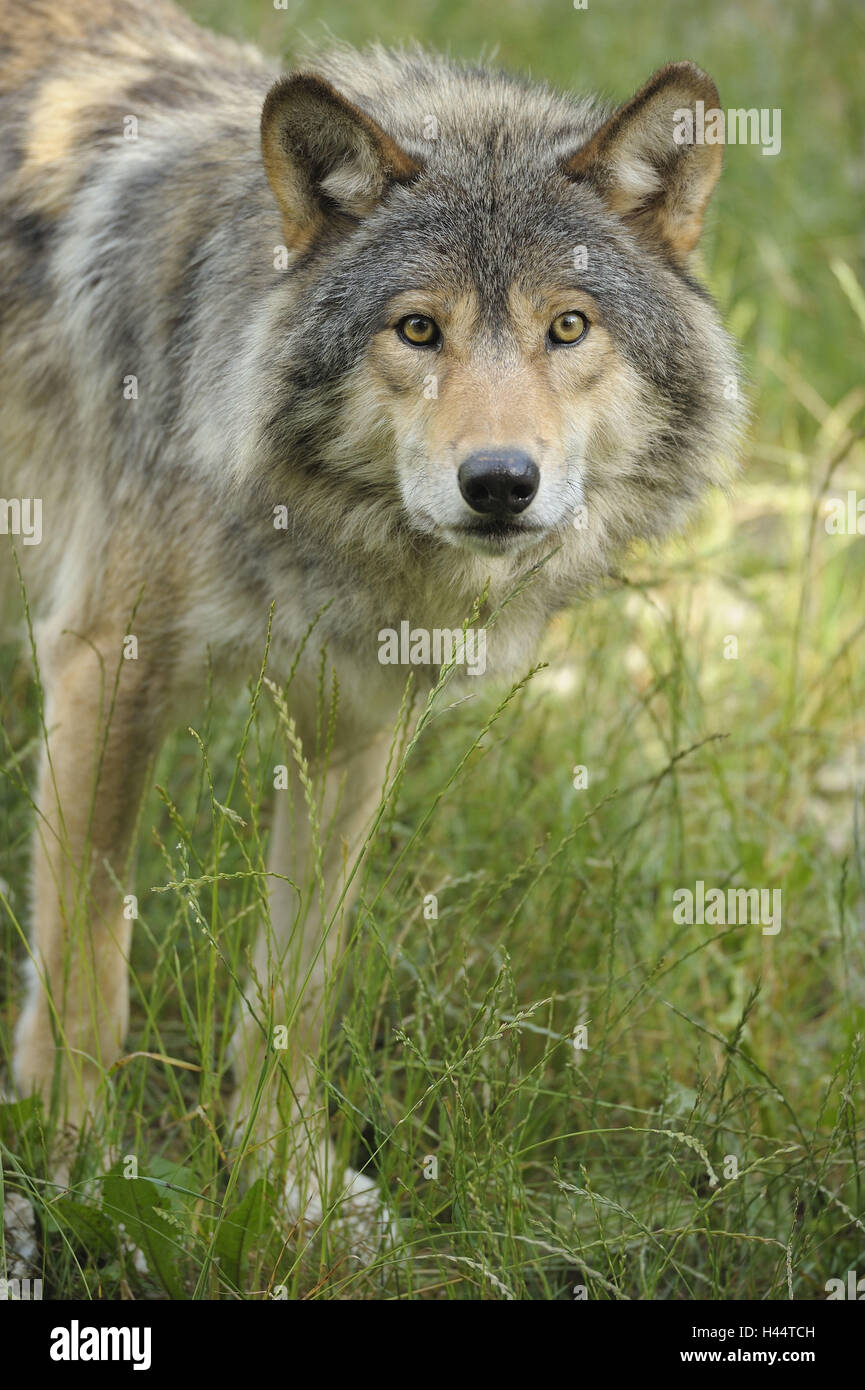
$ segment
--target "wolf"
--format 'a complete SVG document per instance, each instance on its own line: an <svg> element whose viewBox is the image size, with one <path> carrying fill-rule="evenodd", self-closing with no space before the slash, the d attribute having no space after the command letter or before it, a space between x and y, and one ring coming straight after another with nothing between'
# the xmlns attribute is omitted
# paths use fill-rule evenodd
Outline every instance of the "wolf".
<svg viewBox="0 0 865 1390"><path fill-rule="evenodd" d="M26 595L44 707L44 744L35 798L30 980L17 1027L13 1074L18 1093L56 1094L73 1129L98 1116L106 1070L119 1057L128 1025L128 971L136 821L165 729L201 708L208 670L239 684L257 669L271 611L268 671L278 685L294 669L288 704L300 758L276 801L271 839L270 926L252 949L253 997L273 1000L272 1020L292 1020L281 1078L250 1106L269 1046L260 1016L245 1006L235 1026L233 1119L254 1133L260 1161L287 1154L286 1206L308 1216L339 1203L346 1218L378 1201L370 1175L336 1172L314 1094L325 982L343 942L350 870L382 794L386 762L409 671L378 658L383 632L484 629L491 614L483 680L523 675L551 616L586 593L635 540L658 540L684 525L708 490L731 476L742 418L735 348L691 263L721 166L720 145L677 143L683 113L719 104L714 82L690 61L670 62L620 107L419 49L330 47L286 73L253 49L204 31L166 0L133 7L119 0L1 0L0 5L0 486L6 592L23 633L19 589ZM320 651L338 673L340 699L326 764L315 757ZM320 817L334 832L317 847L299 767L324 784ZM431 689L439 674L429 660L411 667L416 690Z"/></svg>

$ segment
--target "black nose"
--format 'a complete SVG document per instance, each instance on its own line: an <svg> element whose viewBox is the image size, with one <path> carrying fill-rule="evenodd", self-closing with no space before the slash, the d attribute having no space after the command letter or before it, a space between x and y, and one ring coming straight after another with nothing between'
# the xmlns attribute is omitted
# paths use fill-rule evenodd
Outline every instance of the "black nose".
<svg viewBox="0 0 865 1390"><path fill-rule="evenodd" d="M481 450L470 455L459 468L458 479L461 494L471 508L480 514L502 518L518 514L528 507L537 493L540 479L539 469L529 455L519 450Z"/></svg>

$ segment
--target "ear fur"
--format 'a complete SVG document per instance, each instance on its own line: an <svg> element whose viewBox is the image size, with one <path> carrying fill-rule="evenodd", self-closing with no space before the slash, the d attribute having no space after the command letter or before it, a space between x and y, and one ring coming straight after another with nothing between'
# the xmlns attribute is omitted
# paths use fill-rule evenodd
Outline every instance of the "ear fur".
<svg viewBox="0 0 865 1390"><path fill-rule="evenodd" d="M722 158L721 144L694 143L696 102L703 101L705 111L718 108L719 94L711 78L691 62L679 62L665 66L606 122L594 136L564 163L568 176L593 182L612 210L637 232L668 250L677 261L683 264L699 238L704 211L720 173Z"/></svg>
<svg viewBox="0 0 865 1390"><path fill-rule="evenodd" d="M262 109L261 128L262 155L267 176L281 210L290 244L300 248L310 243L325 220L336 211L357 218L366 215L381 199L391 183L408 181L421 172L421 165L398 145L378 124L319 76L308 74L295 74L281 79L269 90Z"/></svg>

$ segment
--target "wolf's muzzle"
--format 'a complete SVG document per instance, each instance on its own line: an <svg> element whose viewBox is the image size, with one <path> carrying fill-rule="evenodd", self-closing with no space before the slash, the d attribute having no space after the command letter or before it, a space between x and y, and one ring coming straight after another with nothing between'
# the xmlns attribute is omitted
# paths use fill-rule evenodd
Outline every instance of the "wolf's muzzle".
<svg viewBox="0 0 865 1390"><path fill-rule="evenodd" d="M515 449L475 451L459 467L458 480L461 494L473 511L483 515L500 518L517 515L528 507L537 493L540 477L539 468L527 453Z"/></svg>

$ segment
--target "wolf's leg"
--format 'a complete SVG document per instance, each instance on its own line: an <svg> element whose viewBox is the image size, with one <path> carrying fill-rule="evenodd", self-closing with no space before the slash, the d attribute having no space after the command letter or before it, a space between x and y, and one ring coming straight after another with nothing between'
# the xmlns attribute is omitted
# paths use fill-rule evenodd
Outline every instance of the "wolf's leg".
<svg viewBox="0 0 865 1390"><path fill-rule="evenodd" d="M319 1219L328 1195L345 1200L346 1208L371 1205L374 1182L350 1171L334 1173L333 1154L326 1136L324 1102L315 1081L328 981L341 952L349 907L359 874L346 892L346 882L381 796L388 744L386 740L339 759L327 770L317 835L298 778L292 773L290 787L277 792L270 858L272 871L285 877L271 879L269 898L272 931L260 933L254 952L253 973L245 991L260 1023L243 1007L235 1031L233 1058L237 1089L234 1106L237 1135L248 1117L262 1068L277 1056L283 1065L272 1073L252 1130L264 1162L274 1153L287 1153L289 1171L288 1204L311 1220ZM266 1037L268 1001L273 998L272 1029L285 1027L285 1051L274 1050L274 1031Z"/></svg>
<svg viewBox="0 0 865 1390"><path fill-rule="evenodd" d="M123 660L123 627L80 635L60 633L39 650L49 747L43 749L37 796L38 818L34 844L33 957L28 997L18 1025L13 1070L20 1092L41 1092L47 1100L58 1061L65 1120L77 1127L93 1104L103 1069L116 1059L129 1021L127 965L132 923L123 912L124 874L146 767L156 751L160 701L152 666L143 659Z"/></svg>

